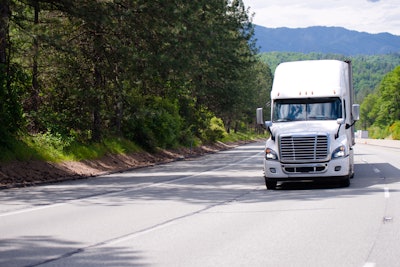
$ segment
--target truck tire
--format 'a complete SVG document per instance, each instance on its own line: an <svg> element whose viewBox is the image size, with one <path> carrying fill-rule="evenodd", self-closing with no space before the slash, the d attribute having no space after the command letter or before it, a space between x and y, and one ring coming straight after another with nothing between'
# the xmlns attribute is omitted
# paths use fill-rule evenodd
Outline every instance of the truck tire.
<svg viewBox="0 0 400 267"><path fill-rule="evenodd" d="M340 186L343 187L349 187L350 185L350 176L346 178L345 179L340 181Z"/></svg>
<svg viewBox="0 0 400 267"><path fill-rule="evenodd" d="M270 180L266 177L264 177L265 179L266 188L270 190L272 190L276 189L277 183L277 181L271 180Z"/></svg>

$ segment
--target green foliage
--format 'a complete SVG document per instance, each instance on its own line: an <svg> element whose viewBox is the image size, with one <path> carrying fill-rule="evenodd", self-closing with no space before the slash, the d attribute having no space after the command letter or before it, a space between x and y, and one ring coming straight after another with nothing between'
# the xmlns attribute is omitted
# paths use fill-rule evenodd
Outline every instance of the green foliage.
<svg viewBox="0 0 400 267"><path fill-rule="evenodd" d="M378 98L377 94L373 93L371 93L365 97L363 102L361 103L360 108L360 122L362 129L366 129L371 126L376 121L378 104L376 105Z"/></svg>
<svg viewBox="0 0 400 267"><path fill-rule="evenodd" d="M376 126L372 126L368 128L368 134L370 138L377 139L383 139L389 136L390 134L388 127Z"/></svg>
<svg viewBox="0 0 400 267"><path fill-rule="evenodd" d="M27 76L19 66L15 65L9 66L8 71L5 64L0 64L0 133L0 145L6 140L8 135L11 135L17 132L22 125L23 118L22 111L22 105L20 97L27 88Z"/></svg>
<svg viewBox="0 0 400 267"><path fill-rule="evenodd" d="M208 143L212 143L222 139L227 136L227 133L224 126L222 119L215 117L214 117L210 119L210 120L208 128L207 128L203 131L202 138L204 142Z"/></svg>
<svg viewBox="0 0 400 267"><path fill-rule="evenodd" d="M87 159L95 159L100 158L105 155L110 153L113 154L124 154L141 151L140 147L134 143L126 139L119 137L107 137L99 143L81 143L74 141L67 147L63 151L64 156L60 158L54 160L65 160L65 159L77 161Z"/></svg>
<svg viewBox="0 0 400 267"><path fill-rule="evenodd" d="M63 160L68 158L64 154L63 150L70 145L70 140L65 140L61 135L57 134L52 134L51 132L47 132L43 134L28 135L20 133L17 138L9 138L7 141L7 147L3 147L2 152L0 155L0 159L3 161L7 161L18 160L22 161L29 160L39 160L58 161Z"/></svg>
<svg viewBox="0 0 400 267"><path fill-rule="evenodd" d="M77 161L85 159L96 159L102 157L108 153L119 154L142 151L140 147L134 143L126 139L119 137L109 137L98 143L82 143L78 142L71 137L67 137L63 136L58 133L53 133L49 131L45 133L40 133L32 135L20 134L18 138L9 138L7 141L7 147L2 147L0 155L0 161L10 161L17 160L21 161L32 160L41 160L53 162L57 162L69 160L73 160Z"/></svg>
<svg viewBox="0 0 400 267"><path fill-rule="evenodd" d="M392 71L387 74L384 78L380 84L378 88L378 93L379 97L377 103L379 107L376 122L379 125L392 125L395 121L400 119L400 65Z"/></svg>
<svg viewBox="0 0 400 267"><path fill-rule="evenodd" d="M271 75L269 67L257 58L251 16L241 0L227 1L214 0L184 1L177 0L169 1L126 0L118 1L17 1L11 0L6 2L10 11L9 25L0 24L0 32L9 36L9 47L0 47L10 52L3 64L7 74L1 77L1 112L8 115L2 117L1 131L9 131L11 136L18 131L33 134L33 140L25 140L32 147L43 149L48 146L49 150L38 156L52 160L75 158L94 157L110 150L105 143L109 136L119 136L150 150L193 144L202 139L207 141L220 139L225 129L210 119L215 116L226 122L227 129L240 123L251 124L254 119L254 108L265 104L271 84ZM12 66L18 66L18 70L12 70Z"/></svg>
<svg viewBox="0 0 400 267"><path fill-rule="evenodd" d="M399 120L395 122L389 127L392 139L396 140L400 140L400 120Z"/></svg>
<svg viewBox="0 0 400 267"><path fill-rule="evenodd" d="M228 142L247 141L251 141L259 139L266 139L270 136L267 134L261 135L257 134L253 131L247 130L249 131L243 131L234 133L230 133L225 136L221 141L224 142Z"/></svg>
<svg viewBox="0 0 400 267"><path fill-rule="evenodd" d="M377 90L377 91L365 98L365 99L361 106L361 115L362 113L361 121L364 127L368 129L371 137L378 138L385 138L390 136L394 139L399 139L399 135L398 130L400 118L400 66L398 66L384 77Z"/></svg>
<svg viewBox="0 0 400 267"><path fill-rule="evenodd" d="M125 118L123 130L125 136L133 140L137 140L137 142L147 149L153 150L157 147L168 148L176 146L179 140L182 128L182 119L179 113L179 106L176 101L159 97L148 97L138 99L135 106L131 106L126 118Z"/></svg>
<svg viewBox="0 0 400 267"><path fill-rule="evenodd" d="M0 66L0 147L9 152L27 146L27 155L19 155L15 158L43 158L52 160L92 158L109 152L122 153L132 143L150 150L220 140L227 137L226 132L246 131L254 122L254 110L268 102L272 83L271 71L283 60L331 58L345 59L340 55L281 53L269 53L258 56L253 33L252 17L241 0L228 1L212 0L186 1L175 0L169 1L128 0L114 1L55 1L51 0L25 1L10 0L3 3L10 10L9 15L0 26L0 39L7 41L0 44L1 61ZM377 125L391 125L398 120L398 105L393 101L398 94L395 74L384 81L379 90L372 94L385 75L400 63L400 54L367 57L361 56L352 58L354 69L354 82L357 102L366 99L362 106L362 126L367 127ZM30 133L32 138L22 139L16 137L18 132ZM41 154L37 150L47 150Z"/></svg>
<svg viewBox="0 0 400 267"><path fill-rule="evenodd" d="M29 147L33 149L40 158L45 160L52 161L69 160L64 153L64 149L70 146L72 140L69 138L64 138L58 133L52 133L49 131L45 133L40 133L33 136L25 136L23 140L25 144Z"/></svg>
<svg viewBox="0 0 400 267"><path fill-rule="evenodd" d="M36 160L42 159L35 149L31 147L26 143L20 139L9 135L6 139L3 139L4 144L0 145L0 161L5 162L16 160L22 161L35 159Z"/></svg>

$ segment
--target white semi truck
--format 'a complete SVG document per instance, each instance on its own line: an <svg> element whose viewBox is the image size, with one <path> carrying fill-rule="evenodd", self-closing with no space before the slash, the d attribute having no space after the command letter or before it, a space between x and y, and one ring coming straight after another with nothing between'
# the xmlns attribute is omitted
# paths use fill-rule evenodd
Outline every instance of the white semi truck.
<svg viewBox="0 0 400 267"><path fill-rule="evenodd" d="M310 60L281 63L276 69L271 94L271 120L263 122L263 108L257 108L257 122L267 128L270 133L270 138L266 141L263 167L266 187L270 189L275 189L278 181L295 181L336 180L346 187L350 185L350 179L354 174L354 124L359 118L359 105L353 103L354 97L352 82L352 69L350 61L328 60Z"/></svg>

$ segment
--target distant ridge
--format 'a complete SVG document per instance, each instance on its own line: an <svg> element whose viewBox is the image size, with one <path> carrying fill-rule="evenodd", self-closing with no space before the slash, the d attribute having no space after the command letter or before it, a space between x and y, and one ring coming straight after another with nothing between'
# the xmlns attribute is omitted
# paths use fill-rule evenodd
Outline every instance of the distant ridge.
<svg viewBox="0 0 400 267"><path fill-rule="evenodd" d="M274 51L281 52L293 52L308 53L315 52L348 55L371 55L395 53L400 52L400 36L393 35L389 33L369 34L371 33L361 32L350 30L340 27L334 27L316 26L305 28L267 28L259 25L255 25L255 35L260 52L270 52Z"/></svg>

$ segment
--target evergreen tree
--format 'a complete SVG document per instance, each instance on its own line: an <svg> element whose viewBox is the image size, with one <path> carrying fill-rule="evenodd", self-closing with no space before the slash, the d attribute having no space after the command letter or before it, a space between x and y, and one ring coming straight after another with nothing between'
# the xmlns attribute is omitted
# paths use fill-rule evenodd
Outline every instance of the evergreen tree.
<svg viewBox="0 0 400 267"><path fill-rule="evenodd" d="M229 129L237 122L251 122L260 91L265 91L269 83L261 75L270 76L270 70L256 59L251 18L241 0L228 1L214 0L187 1L177 0L170 1L122 0L103 1L98 0L7 0L0 5L2 17L0 51L2 68L8 72L14 67L12 74L2 75L2 86L1 97L6 98L1 110L13 110L18 113L9 116L9 121L15 128L24 130L21 124L17 124L14 116L22 118L21 109L22 105L28 131L49 131L66 136L71 136L81 141L100 141L103 136L118 134L150 147L161 146L172 146L178 142L187 142L191 135L200 138L214 116L222 118Z"/></svg>

